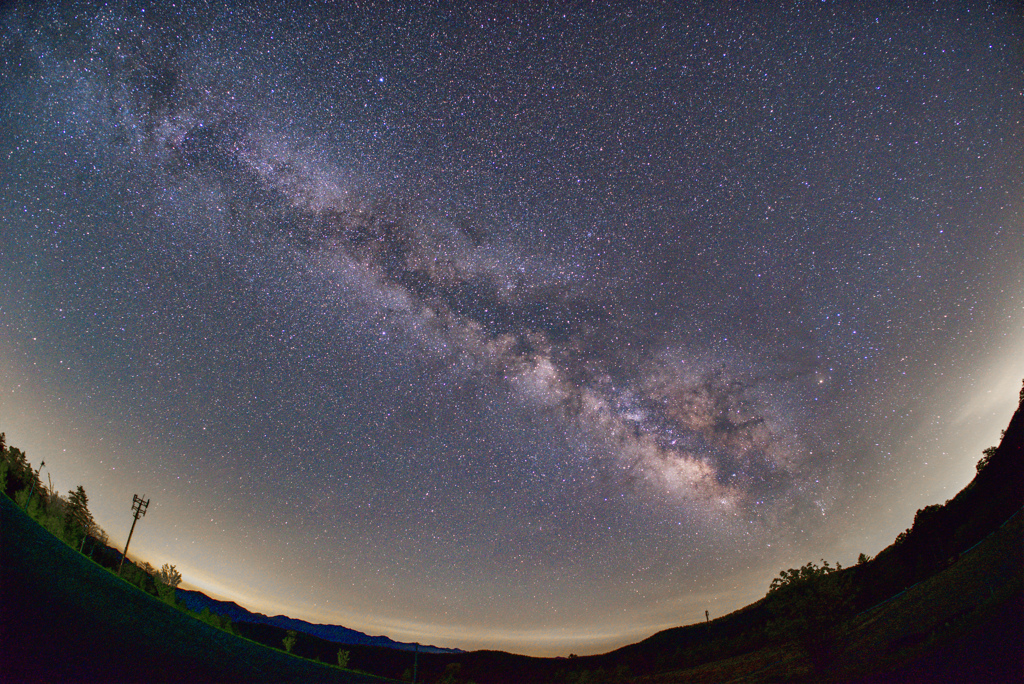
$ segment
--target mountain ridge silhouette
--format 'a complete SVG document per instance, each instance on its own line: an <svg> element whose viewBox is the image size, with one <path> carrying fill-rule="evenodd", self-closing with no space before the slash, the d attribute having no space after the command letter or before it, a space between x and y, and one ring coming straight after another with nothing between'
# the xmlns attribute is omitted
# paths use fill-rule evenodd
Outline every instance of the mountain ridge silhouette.
<svg viewBox="0 0 1024 684"><path fill-rule="evenodd" d="M225 617L236 623L246 623L268 625L307 634L342 645L358 645L377 646L410 651L418 650L423 653L464 653L461 649L448 648L396 641L386 636L373 636L344 626L313 623L283 615L268 616L264 614L250 611L233 601L222 601L211 597L199 591L177 588L177 597L187 608L200 613L204 608L215 614Z"/></svg>

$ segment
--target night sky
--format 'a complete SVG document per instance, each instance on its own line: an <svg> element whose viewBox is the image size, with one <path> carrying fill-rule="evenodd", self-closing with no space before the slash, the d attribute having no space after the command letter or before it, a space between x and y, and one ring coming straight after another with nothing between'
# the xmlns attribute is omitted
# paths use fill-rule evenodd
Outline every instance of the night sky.
<svg viewBox="0 0 1024 684"><path fill-rule="evenodd" d="M666 628L722 615L762 596L779 570L823 558L848 564L889 544L923 505L944 502L971 480L978 459L1010 419L1024 373L1024 27L1017 3L750 3L722 2L673 5L377 4L323 6L178 3L27 4L4 11L0 32L0 428L62 492L82 483L97 521L120 546L130 528L133 493L152 500L131 541L138 558L177 565L188 585L259 610L437 645L559 655L604 651Z"/></svg>

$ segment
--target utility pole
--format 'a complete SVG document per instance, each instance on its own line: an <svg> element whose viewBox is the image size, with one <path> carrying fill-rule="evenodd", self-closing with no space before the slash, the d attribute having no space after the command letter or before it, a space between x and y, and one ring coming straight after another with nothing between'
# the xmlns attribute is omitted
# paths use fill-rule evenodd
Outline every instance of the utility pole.
<svg viewBox="0 0 1024 684"><path fill-rule="evenodd" d="M419 645L417 641L414 646L414 662L413 671L412 684L416 684L417 680L418 660L418 655Z"/></svg>
<svg viewBox="0 0 1024 684"><path fill-rule="evenodd" d="M149 505L150 501L137 495L133 495L133 521L122 558L118 568L118 575L120 575L134 529L135 525L140 517L144 516Z"/></svg>

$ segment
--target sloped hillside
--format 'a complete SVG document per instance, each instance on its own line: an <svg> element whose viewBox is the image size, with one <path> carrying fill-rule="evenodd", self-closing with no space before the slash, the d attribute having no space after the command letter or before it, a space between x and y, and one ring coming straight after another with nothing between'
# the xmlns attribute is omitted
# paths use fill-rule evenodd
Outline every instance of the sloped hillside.
<svg viewBox="0 0 1024 684"><path fill-rule="evenodd" d="M380 682L387 680L320 665L279 652L210 627L144 593L63 544L27 516L7 496L0 496L0 588L0 680L12 682Z"/></svg>

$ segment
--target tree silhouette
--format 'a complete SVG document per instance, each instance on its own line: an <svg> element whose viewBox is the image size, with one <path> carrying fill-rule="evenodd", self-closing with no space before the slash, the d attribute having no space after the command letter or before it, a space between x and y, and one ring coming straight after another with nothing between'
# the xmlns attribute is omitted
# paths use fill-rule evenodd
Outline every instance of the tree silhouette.
<svg viewBox="0 0 1024 684"><path fill-rule="evenodd" d="M179 585L182 580L181 574L177 571L175 566L170 564L164 564L156 574L156 579L161 583L168 587L175 588Z"/></svg>
<svg viewBox="0 0 1024 684"><path fill-rule="evenodd" d="M67 502L65 508L65 527L69 535L75 539L84 538L95 525L91 514L88 509L88 499L83 487L79 485L75 490L69 490Z"/></svg>
<svg viewBox="0 0 1024 684"><path fill-rule="evenodd" d="M153 577L159 597L170 605L176 605L176 588L182 580L182 576L176 569L175 565L164 564L159 571L152 573Z"/></svg>
<svg viewBox="0 0 1024 684"><path fill-rule="evenodd" d="M810 562L799 568L780 571L780 577L773 579L768 591L768 595L781 591L807 585L828 574L843 569L839 563L833 569L826 560L822 560L822 567Z"/></svg>
<svg viewBox="0 0 1024 684"><path fill-rule="evenodd" d="M287 630L286 635L283 639L282 642L287 652L291 653L294 647L297 642L297 632L294 630Z"/></svg>
<svg viewBox="0 0 1024 684"><path fill-rule="evenodd" d="M32 468L25 453L16 447L10 446L0 452L0 469L5 475L5 487L4 491L11 499L15 499L17 494L22 490L31 487L33 482L38 480L36 473Z"/></svg>
<svg viewBox="0 0 1024 684"><path fill-rule="evenodd" d="M991 446L982 451L983 455L976 465L976 470L980 473L982 469L986 466L999 447Z"/></svg>
<svg viewBox="0 0 1024 684"><path fill-rule="evenodd" d="M838 564L833 568L823 559L821 567L811 562L799 568L781 571L779 577L773 580L767 595L772 601L771 608L774 618L768 625L768 632L777 638L797 640L803 647L816 670L825 673L834 658L834 653L841 623L850 615L853 605L853 593L852 576Z"/></svg>

